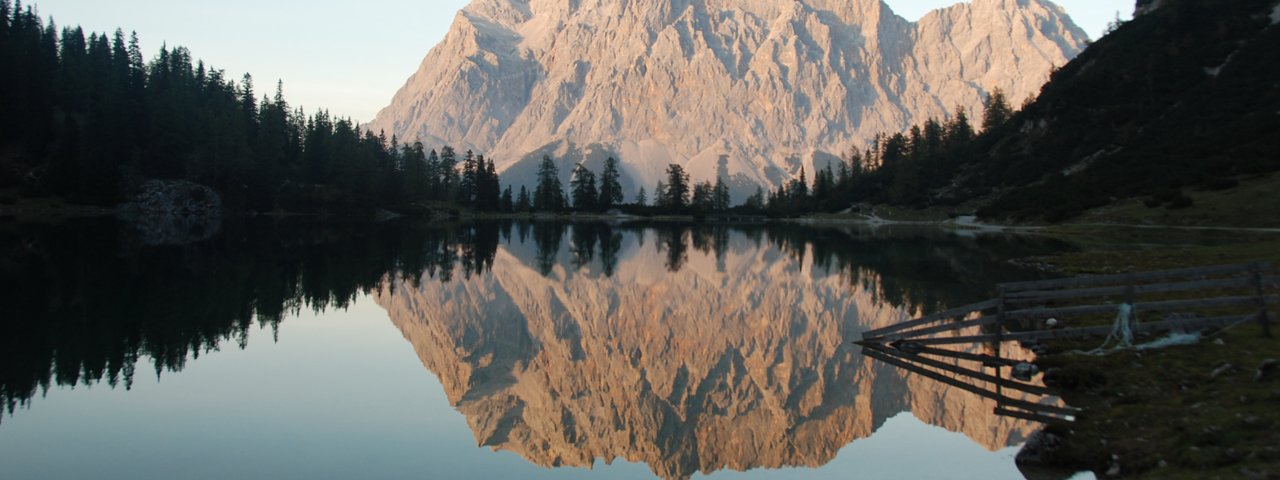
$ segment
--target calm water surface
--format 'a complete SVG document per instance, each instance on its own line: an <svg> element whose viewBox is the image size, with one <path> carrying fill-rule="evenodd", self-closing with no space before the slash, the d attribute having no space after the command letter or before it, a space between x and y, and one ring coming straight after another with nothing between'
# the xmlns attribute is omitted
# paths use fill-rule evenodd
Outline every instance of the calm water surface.
<svg viewBox="0 0 1280 480"><path fill-rule="evenodd" d="M1012 458L1038 424L994 415L994 402L872 360L850 343L864 332L928 311L989 298L995 282L1036 276L1008 261L1066 248L1050 240L1009 236L967 236L935 231L804 227L491 223L425 226L416 224L314 225L301 222L233 224L175 245L109 221L91 221L57 226L4 225L0 230L5 333L0 341L0 397L8 409L0 420L0 478L676 478L701 477L824 478L1023 478Z"/></svg>

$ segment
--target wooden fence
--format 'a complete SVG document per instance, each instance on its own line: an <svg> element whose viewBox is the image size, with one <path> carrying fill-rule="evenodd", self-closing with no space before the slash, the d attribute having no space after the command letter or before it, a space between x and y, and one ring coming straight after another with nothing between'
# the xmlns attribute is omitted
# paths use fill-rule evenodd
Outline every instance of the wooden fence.
<svg viewBox="0 0 1280 480"><path fill-rule="evenodd" d="M996 402L994 414L1045 423L1071 421L1079 413L1078 409L1060 405L1046 387L1002 377L1002 367L1011 367L1017 363L1007 359L938 349L927 349L909 354L885 345L867 344L862 352L871 358ZM983 362L985 366L996 367L993 373L967 368L956 364L930 358L931 355L951 359L958 358ZM979 358L965 358L957 356L973 355ZM1022 398L1013 398L1007 393L1013 393Z"/></svg>
<svg viewBox="0 0 1280 480"><path fill-rule="evenodd" d="M995 414L1042 422L1071 420L1078 410L1053 405L1047 388L1004 377L1003 372L1019 363L1001 357L1002 342L1104 336L1117 331L1116 322L1124 322L1132 334L1201 330L1247 322L1259 322L1264 335L1271 336L1271 317L1267 307L1280 302L1275 290L1280 284L1280 276L1271 275L1271 264L1255 263L1095 276L1000 284L999 297L863 333L862 345L867 356L996 401ZM982 343L994 342L993 355L943 349L936 346ZM978 362L980 370L959 367L955 360ZM977 333L962 334L964 330L978 327ZM1079 323L1098 326L1062 327ZM1023 398L1006 396L1007 391L1015 392ZM1025 398L1043 397L1036 403ZM1129 316L1117 318L1126 310Z"/></svg>
<svg viewBox="0 0 1280 480"><path fill-rule="evenodd" d="M908 341L922 345L936 345L1015 340L1033 340L1105 335L1113 331L1115 325L1054 329L1044 328L1044 320L1053 319L1067 326L1080 317L1115 316L1126 304L1130 309L1134 333L1211 328L1249 321L1260 322L1265 336L1271 336L1271 316L1267 310L1269 305L1280 303L1280 296L1273 291L1280 283L1280 276L1271 275L1271 264L1253 263L1114 275L1091 276L1004 284L998 286L1000 297L863 333L863 342L883 344ZM988 326L989 332L972 335L934 336L967 328ZM1188 293L1192 291L1195 298L1151 298ZM1151 314L1166 314L1157 321L1136 321Z"/></svg>

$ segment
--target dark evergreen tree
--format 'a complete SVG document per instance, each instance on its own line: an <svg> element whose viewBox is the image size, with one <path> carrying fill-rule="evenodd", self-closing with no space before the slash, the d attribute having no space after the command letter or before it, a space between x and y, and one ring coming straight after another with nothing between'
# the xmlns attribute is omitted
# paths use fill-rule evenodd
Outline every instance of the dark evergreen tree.
<svg viewBox="0 0 1280 480"><path fill-rule="evenodd" d="M600 197L598 189L597 191L595 174L585 167L583 164L579 163L574 168L570 185L572 200L574 209L580 211L597 211Z"/></svg>
<svg viewBox="0 0 1280 480"><path fill-rule="evenodd" d="M667 169L667 173L665 189L663 197L663 206L679 211L685 209L689 204L690 190L689 177L681 165L675 164L670 164Z"/></svg>
<svg viewBox="0 0 1280 480"><path fill-rule="evenodd" d="M442 148L437 169L439 176L439 192L437 199L448 202L452 202L456 200L460 181L457 166L456 151L451 147L446 145Z"/></svg>
<svg viewBox="0 0 1280 480"><path fill-rule="evenodd" d="M483 211L496 211L500 209L501 197L501 189L500 180L496 171L496 167L492 160L486 160L483 155L478 156L477 189L477 204L476 208Z"/></svg>
<svg viewBox="0 0 1280 480"><path fill-rule="evenodd" d="M618 161L612 157L607 157L603 170L601 174L600 182L598 203L597 208L602 211L611 209L615 206L621 204L624 200L618 167Z"/></svg>
<svg viewBox="0 0 1280 480"><path fill-rule="evenodd" d="M515 212L515 202L511 186L509 184L503 191L500 201L500 210L505 213L511 213Z"/></svg>
<svg viewBox="0 0 1280 480"><path fill-rule="evenodd" d="M526 187L522 185L515 204L515 212L529 212L533 210L533 207L531 199Z"/></svg>
<svg viewBox="0 0 1280 480"><path fill-rule="evenodd" d="M946 137L944 143L948 150L953 150L961 148L969 143L974 138L974 132L969 122L966 110L962 107L957 107L956 112L946 128Z"/></svg>
<svg viewBox="0 0 1280 480"><path fill-rule="evenodd" d="M539 168L534 196L534 208L539 211L560 211L565 209L565 194L559 176L559 171L553 160L548 156L544 156Z"/></svg>
<svg viewBox="0 0 1280 480"><path fill-rule="evenodd" d="M983 132L989 132L1002 125L1013 115L1013 112L1003 90L998 87L994 88L984 103L982 128Z"/></svg>
<svg viewBox="0 0 1280 480"><path fill-rule="evenodd" d="M690 202L691 207L696 210L703 211L715 210L714 186L709 182L705 181L696 184L693 189Z"/></svg>
<svg viewBox="0 0 1280 480"><path fill-rule="evenodd" d="M469 207L476 207L477 188L482 169L478 164L475 154L469 149L464 155L462 166L462 171L458 187L457 200L461 205Z"/></svg>
<svg viewBox="0 0 1280 480"><path fill-rule="evenodd" d="M441 182L442 178L440 171L440 157L436 150L432 149L427 156L425 172L426 173L427 193L428 191L427 200L442 200L441 194L444 190Z"/></svg>

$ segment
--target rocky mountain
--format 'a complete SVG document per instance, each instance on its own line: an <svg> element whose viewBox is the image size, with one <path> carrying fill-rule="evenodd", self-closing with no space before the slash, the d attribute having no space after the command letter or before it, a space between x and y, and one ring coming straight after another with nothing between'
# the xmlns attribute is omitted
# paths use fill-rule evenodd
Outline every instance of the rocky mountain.
<svg viewBox="0 0 1280 480"><path fill-rule="evenodd" d="M573 163L583 161L597 169L607 155L623 161L626 188L652 187L668 163L684 164L694 180L711 179L724 156L736 198L760 185L773 186L800 173L824 166L837 154L879 133L898 132L929 117L943 118L960 105L973 112L992 89L1000 87L1016 102L1037 94L1053 68L1065 64L1085 46L1086 36L1059 7L1046 0L979 0L934 11L913 23L898 16L879 0L477 0L459 12L448 36L427 55L416 73L367 127L408 140L475 150L495 158L508 183L530 184L537 163L545 153L556 158L566 179Z"/></svg>
<svg viewBox="0 0 1280 480"><path fill-rule="evenodd" d="M851 343L864 330L897 322L915 313L885 301L879 278L872 274L853 283L843 270L829 270L801 252L799 260L778 248L758 246L738 231L677 254L683 267L671 272L673 239L616 236L618 261L607 276L598 261L576 268L579 245L562 244L547 263L530 242L499 247L489 272L450 282L408 279L390 282L377 298L474 431L478 444L515 452L537 465L586 467L619 458L645 464L663 478L687 478L698 472L823 465L832 460L844 445L869 436L889 418L908 411L925 422L960 432L991 451L1024 442L1036 425L992 414L995 402L870 360ZM521 260L537 257L537 266Z"/></svg>

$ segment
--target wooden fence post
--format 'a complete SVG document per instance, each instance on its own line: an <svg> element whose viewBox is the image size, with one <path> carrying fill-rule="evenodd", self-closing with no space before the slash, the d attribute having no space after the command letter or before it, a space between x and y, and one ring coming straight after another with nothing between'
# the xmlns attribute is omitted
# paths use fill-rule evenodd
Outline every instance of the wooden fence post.
<svg viewBox="0 0 1280 480"><path fill-rule="evenodd" d="M998 296L996 330L995 356L1003 360L1002 348L1002 344L1004 340L1005 316L1007 290L1004 285L998 285ZM1003 408L1003 402L999 401L1003 398L1002 371L1001 365L994 365L996 383L995 384L997 397L997 411Z"/></svg>
<svg viewBox="0 0 1280 480"><path fill-rule="evenodd" d="M1269 339L1271 335L1270 320L1266 305L1267 304L1262 275L1262 268L1257 264L1250 265L1250 268L1256 289L1258 303L1260 310L1258 315L1263 331L1263 335Z"/></svg>

